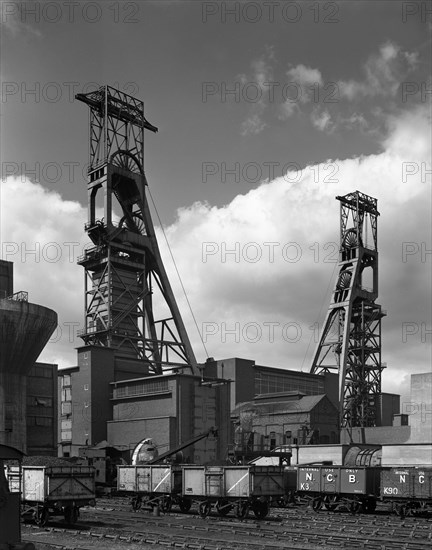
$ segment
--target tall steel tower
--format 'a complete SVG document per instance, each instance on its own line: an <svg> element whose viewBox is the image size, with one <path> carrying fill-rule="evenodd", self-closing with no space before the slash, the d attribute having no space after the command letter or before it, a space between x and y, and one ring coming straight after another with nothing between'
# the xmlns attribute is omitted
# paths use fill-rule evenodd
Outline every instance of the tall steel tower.
<svg viewBox="0 0 432 550"><path fill-rule="evenodd" d="M145 119L143 102L109 86L104 86L96 91L84 94L77 94L75 98L90 106L90 137L88 183L88 223L84 226L93 245L78 262L85 268L85 328L80 334L86 345L110 347L122 359L142 362L143 374L158 374L179 369L199 375L194 355L162 261L146 196L147 183L144 170L144 129L157 133L157 129Z"/></svg>
<svg viewBox="0 0 432 550"><path fill-rule="evenodd" d="M339 372L340 428L376 426L378 397L381 392L381 374L384 367L381 361L381 319L385 314L375 302L378 296L378 272L377 219L379 215L377 208L377 200L358 191L342 196L335 197L340 201L340 235L339 270L323 329L312 363L311 373Z"/></svg>

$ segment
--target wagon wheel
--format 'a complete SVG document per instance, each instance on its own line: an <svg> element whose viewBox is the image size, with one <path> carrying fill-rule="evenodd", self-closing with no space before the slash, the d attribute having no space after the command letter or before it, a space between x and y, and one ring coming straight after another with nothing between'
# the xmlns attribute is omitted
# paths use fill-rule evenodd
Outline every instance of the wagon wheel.
<svg viewBox="0 0 432 550"><path fill-rule="evenodd" d="M244 519L247 517L249 510L249 503L246 501L241 501L237 504L236 509L236 517L240 519Z"/></svg>
<svg viewBox="0 0 432 550"><path fill-rule="evenodd" d="M172 498L169 496L164 496L159 500L159 504L161 511L165 513L169 513L171 511L172 507Z"/></svg>
<svg viewBox="0 0 432 550"><path fill-rule="evenodd" d="M206 517L210 514L211 508L211 503L207 501L203 501L205 502L201 502L199 506L199 513L201 517Z"/></svg>
<svg viewBox="0 0 432 550"><path fill-rule="evenodd" d="M406 504L397 503L395 511L396 511L397 515L399 515L402 519L409 515L410 515L411 511L410 507Z"/></svg>
<svg viewBox="0 0 432 550"><path fill-rule="evenodd" d="M78 519L79 515L79 509L75 506L67 506L64 512L64 518L68 525L72 525L76 523Z"/></svg>
<svg viewBox="0 0 432 550"><path fill-rule="evenodd" d="M277 498L276 502L278 506L279 507L284 508L288 505L289 501L289 496L287 495L285 496L284 496Z"/></svg>
<svg viewBox="0 0 432 550"><path fill-rule="evenodd" d="M219 515L221 516L225 516L231 511L232 507L232 505L225 499L219 499L216 503L216 509Z"/></svg>
<svg viewBox="0 0 432 550"><path fill-rule="evenodd" d="M344 248L355 248L359 246L360 243L361 245L361 239L359 243L359 241L356 230L353 227L345 232L343 239L342 244Z"/></svg>
<svg viewBox="0 0 432 550"><path fill-rule="evenodd" d="M49 513L48 508L44 507L37 506L36 510L34 512L34 520L36 524L37 525L43 527L48 523L49 517Z"/></svg>
<svg viewBox="0 0 432 550"><path fill-rule="evenodd" d="M110 158L110 163L122 169L128 170L132 172L143 174L143 170L140 162L136 156L128 151L120 149L113 154Z"/></svg>
<svg viewBox="0 0 432 550"><path fill-rule="evenodd" d="M140 497L138 496L136 496L131 499L131 504L134 511L136 511L140 509L142 504L142 501Z"/></svg>
<svg viewBox="0 0 432 550"><path fill-rule="evenodd" d="M253 505L253 510L254 514L257 519L263 519L268 515L270 507L267 501L263 501L257 500Z"/></svg>
<svg viewBox="0 0 432 550"><path fill-rule="evenodd" d="M351 271L347 270L342 270L339 275L336 287L339 290L344 290L349 288L351 283L352 273Z"/></svg>
<svg viewBox="0 0 432 550"><path fill-rule="evenodd" d="M351 501L348 506L349 511L351 514L355 514L358 513L361 507L361 503L359 501L355 500L353 501Z"/></svg>
<svg viewBox="0 0 432 550"><path fill-rule="evenodd" d="M317 497L312 500L312 509L316 512L317 512L322 508L323 504L323 500L321 497Z"/></svg>
<svg viewBox="0 0 432 550"><path fill-rule="evenodd" d="M326 509L330 511L334 511L337 507L339 499L337 495L328 495L324 497L323 502Z"/></svg>
<svg viewBox="0 0 432 550"><path fill-rule="evenodd" d="M179 503L179 507L181 512L186 513L191 509L192 503L190 499L186 498L180 498Z"/></svg>

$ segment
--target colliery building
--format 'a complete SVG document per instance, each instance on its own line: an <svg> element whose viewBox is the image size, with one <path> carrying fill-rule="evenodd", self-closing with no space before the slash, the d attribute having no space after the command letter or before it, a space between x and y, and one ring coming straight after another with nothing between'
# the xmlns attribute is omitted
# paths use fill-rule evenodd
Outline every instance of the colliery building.
<svg viewBox="0 0 432 550"><path fill-rule="evenodd" d="M70 457L79 455L82 448L113 448L129 461L136 444L151 437L160 454L190 442L183 452L182 460L204 464L224 461L227 457L269 452L281 446L345 445L417 442L431 442L430 403L431 375L415 375L412 379L412 410L399 412L399 396L382 393L381 322L386 314L378 303L377 200L358 191L337 198L340 202L340 240L338 270L322 332L308 373L257 365L253 360L240 358L212 359L198 365L162 260L148 201L149 190L144 169L144 131L158 131L145 117L143 102L107 85L93 92L75 96L90 108L87 234L91 245L78 260L84 271L84 323L76 366L59 370L56 389L56 365L34 363L58 323L55 312L28 302L26 292L13 293L12 264L0 261L0 354L0 442L34 454L51 454L57 443L59 456ZM218 438L200 437L211 432L218 427Z"/></svg>

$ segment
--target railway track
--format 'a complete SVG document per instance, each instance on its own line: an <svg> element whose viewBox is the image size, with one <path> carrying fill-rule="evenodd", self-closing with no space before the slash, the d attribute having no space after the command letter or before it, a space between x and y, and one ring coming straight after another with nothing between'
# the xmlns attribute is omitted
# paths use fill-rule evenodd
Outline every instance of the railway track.
<svg viewBox="0 0 432 550"><path fill-rule="evenodd" d="M220 517L213 514L204 519L194 513L182 514L174 512L165 515L155 516L145 509L134 513L125 499L99 500L97 507L83 509L78 523L72 528L68 528L60 521L53 520L48 528L38 528L29 524L23 526L23 539L34 543L38 550L62 549L66 550L114 549L143 550L165 548L181 548L195 550L310 550L324 547L330 550L345 548L350 550L358 548L368 550L429 550L432 545L432 518L421 518L411 517L403 519L378 511L370 515L351 515L347 513L322 511L318 513L306 508L272 508L270 517L263 521L248 519L241 521L234 517Z"/></svg>

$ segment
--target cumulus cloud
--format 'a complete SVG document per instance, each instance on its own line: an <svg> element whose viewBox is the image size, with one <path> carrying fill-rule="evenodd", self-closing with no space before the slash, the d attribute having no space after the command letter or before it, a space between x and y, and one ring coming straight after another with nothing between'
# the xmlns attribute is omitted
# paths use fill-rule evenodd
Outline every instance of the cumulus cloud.
<svg viewBox="0 0 432 550"><path fill-rule="evenodd" d="M358 190L378 198L379 219L380 303L389 313L383 321L383 360L389 365L383 376L383 391L399 392L409 374L430 370L430 277L431 273L430 242L431 217L430 204L430 125L427 108L423 106L389 118L387 134L380 153L354 158L334 159L264 182L246 194L239 194L227 206L219 207L199 202L178 210L177 220L165 230L209 355L219 359L232 356L252 358L259 364L307 370L329 302L338 260L339 204L334 197ZM30 290L30 300L58 310L60 326L66 321L80 323L83 318L83 269L74 263L86 240L83 229L86 216L85 208L76 202L65 201L59 196L28 180L10 178L1 184L2 242L17 244L19 251L3 250L3 259L15 261L15 288ZM203 361L206 356L188 308L165 242L158 229L158 237L163 258L198 359ZM61 366L73 364L79 339L70 342L64 333L62 339L47 346L42 359L59 362ZM21 261L22 242L29 249L36 244L59 243L62 253L61 259L49 261L57 248L47 248L37 263L31 255ZM73 261L67 256L66 242L76 243Z"/></svg>
<svg viewBox="0 0 432 550"><path fill-rule="evenodd" d="M318 336L316 323L322 324L329 303L338 255L339 223L339 203L334 198L357 189L377 198L379 211L380 296L378 301L388 313L383 322L383 360L389 365L383 376L385 391L399 391L408 373L425 371L430 368L430 338L425 331L430 330L430 255L426 252L431 248L430 235L430 129L426 108L418 108L389 120L389 132L381 153L357 158L330 160L264 183L245 195L239 195L223 209L200 203L179 210L177 222L168 228L168 235L193 306L203 332L210 355L220 358L234 356L254 358L258 363L296 369L308 369ZM200 356L201 344L192 330L194 346ZM180 296L180 287L174 282L176 295Z"/></svg>
<svg viewBox="0 0 432 550"><path fill-rule="evenodd" d="M75 338L77 327L82 328L84 313L80 306L83 302L83 269L76 265L77 258L82 254L88 240L84 232L84 226L87 216L87 209L77 202L64 200L60 194L48 190L38 183L34 183L24 176L8 178L0 182L0 235L1 239L0 258L14 263L14 291L29 290L29 301L51 308L58 312L59 325L44 353L44 361L59 362L62 366L74 364L73 347L79 344Z"/></svg>

